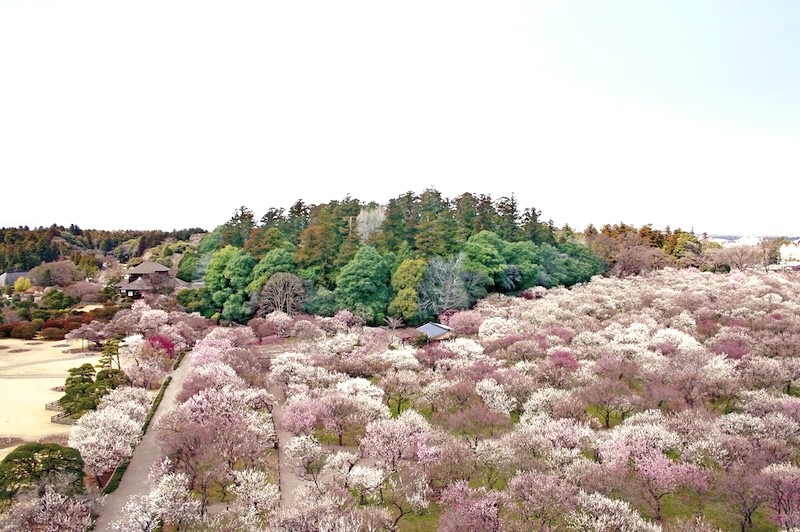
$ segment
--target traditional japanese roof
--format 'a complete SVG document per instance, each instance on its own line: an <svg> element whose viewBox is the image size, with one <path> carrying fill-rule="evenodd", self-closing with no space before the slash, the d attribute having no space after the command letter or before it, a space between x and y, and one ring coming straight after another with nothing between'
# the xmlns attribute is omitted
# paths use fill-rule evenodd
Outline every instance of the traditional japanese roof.
<svg viewBox="0 0 800 532"><path fill-rule="evenodd" d="M453 329L445 325L432 322L430 322L416 328L417 331L428 336L432 340L440 338L452 333Z"/></svg>
<svg viewBox="0 0 800 532"><path fill-rule="evenodd" d="M134 267L129 269L127 273L137 275L146 275L154 273L169 273L169 268L161 264L154 262L150 261L146 261Z"/></svg>
<svg viewBox="0 0 800 532"><path fill-rule="evenodd" d="M138 278L132 282L120 284L118 288L125 290L150 291L154 289L152 285L149 281L144 278Z"/></svg>
<svg viewBox="0 0 800 532"><path fill-rule="evenodd" d="M170 277L159 283L159 286L177 288L181 288L188 287L190 284L182 280L174 277Z"/></svg>

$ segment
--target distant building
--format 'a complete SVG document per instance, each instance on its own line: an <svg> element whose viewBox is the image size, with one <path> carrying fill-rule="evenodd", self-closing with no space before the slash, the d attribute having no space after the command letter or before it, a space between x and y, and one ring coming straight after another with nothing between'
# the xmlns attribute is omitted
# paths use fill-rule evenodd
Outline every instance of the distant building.
<svg viewBox="0 0 800 532"><path fill-rule="evenodd" d="M433 341L447 339L454 336L453 329L445 325L432 322L430 322L415 329L420 333L427 335L429 340Z"/></svg>
<svg viewBox="0 0 800 532"><path fill-rule="evenodd" d="M8 272L0 274L0 287L4 288L8 286L13 286L17 279L21 277L28 277L30 272L28 271L19 271L15 272Z"/></svg>
<svg viewBox="0 0 800 532"><path fill-rule="evenodd" d="M135 299L142 297L146 293L170 293L175 289L181 287L186 287L187 283L170 275L170 269L163 265L155 262L146 261L128 270L124 281L116 286L120 294Z"/></svg>

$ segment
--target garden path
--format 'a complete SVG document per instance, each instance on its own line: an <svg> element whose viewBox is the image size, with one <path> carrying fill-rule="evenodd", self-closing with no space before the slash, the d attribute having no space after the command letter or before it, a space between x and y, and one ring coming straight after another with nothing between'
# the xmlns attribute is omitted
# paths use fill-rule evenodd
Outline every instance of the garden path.
<svg viewBox="0 0 800 532"><path fill-rule="evenodd" d="M161 415L175 405L177 397L183 386L183 382L188 372L190 365L189 360L184 360L182 364L171 373L172 379L166 389L161 402L148 428L141 441L137 446L131 459L129 466L116 490L102 499L101 506L97 509L98 515L93 531L101 532L107 532L112 530L112 524L123 517L123 507L134 496L146 495L149 491L148 475L151 466L162 458L163 454L159 445L156 440L155 424Z"/></svg>
<svg viewBox="0 0 800 532"><path fill-rule="evenodd" d="M278 467L280 498L280 504L282 508L291 508L295 503L295 489L305 482L298 477L288 463L285 457L284 449L293 435L282 428L281 421L285 399L283 391L279 385L274 385L269 388L269 392L275 397L276 401L272 413L278 444Z"/></svg>

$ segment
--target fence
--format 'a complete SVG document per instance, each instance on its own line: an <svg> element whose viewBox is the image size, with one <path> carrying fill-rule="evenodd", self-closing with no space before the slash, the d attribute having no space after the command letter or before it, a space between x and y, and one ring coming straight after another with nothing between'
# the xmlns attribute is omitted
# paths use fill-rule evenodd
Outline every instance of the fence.
<svg viewBox="0 0 800 532"><path fill-rule="evenodd" d="M51 416L51 422L54 423L66 425L72 425L76 424L77 420L73 419L62 413L61 413Z"/></svg>
<svg viewBox="0 0 800 532"><path fill-rule="evenodd" d="M58 400L45 404L45 409L51 411L62 412L63 408L60 404Z"/></svg>

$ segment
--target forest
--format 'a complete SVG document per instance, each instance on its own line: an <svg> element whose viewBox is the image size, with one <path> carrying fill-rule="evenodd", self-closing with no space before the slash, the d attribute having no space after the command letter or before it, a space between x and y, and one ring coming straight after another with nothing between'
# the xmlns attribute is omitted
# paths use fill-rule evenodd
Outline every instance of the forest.
<svg viewBox="0 0 800 532"><path fill-rule="evenodd" d="M680 229L637 227L623 223L596 228L590 225L578 233L567 225L557 228L534 207L520 207L514 196L494 198L487 194L467 193L448 199L432 187L420 193L408 192L380 205L350 197L310 206L298 199L289 209L271 207L259 218L244 205L235 210L230 219L209 232L199 229L148 232L85 230L75 226L0 230L1 271L31 268L34 284L41 286L64 285L47 277L89 278L102 273L116 283L122 274L116 263L136 264L147 258L171 267L178 279L196 284L178 295L181 306L220 323L243 323L276 310L331 316L344 308L355 313L369 325L382 325L392 319L412 326L434 319L445 310L465 310L490 293L519 295L534 287L574 286L600 274L632 275L665 267L696 267L703 271L725 271L775 263L784 238L772 238L759 245L723 249L705 236Z"/></svg>

